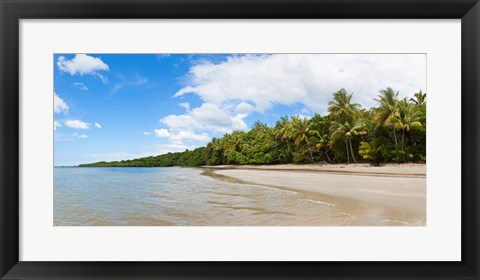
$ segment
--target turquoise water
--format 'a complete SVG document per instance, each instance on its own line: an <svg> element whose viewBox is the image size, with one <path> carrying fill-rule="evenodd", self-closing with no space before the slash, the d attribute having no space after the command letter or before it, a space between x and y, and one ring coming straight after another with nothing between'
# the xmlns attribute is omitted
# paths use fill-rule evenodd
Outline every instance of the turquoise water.
<svg viewBox="0 0 480 280"><path fill-rule="evenodd" d="M75 168L56 167L54 171L54 226L197 226L201 225L212 226L278 226L283 225L308 226L329 225L413 225L425 221L415 221L409 214L376 206L362 204L354 201L286 190L264 186L237 183L214 178L202 174L204 170L197 168L170 167L166 168Z"/></svg>

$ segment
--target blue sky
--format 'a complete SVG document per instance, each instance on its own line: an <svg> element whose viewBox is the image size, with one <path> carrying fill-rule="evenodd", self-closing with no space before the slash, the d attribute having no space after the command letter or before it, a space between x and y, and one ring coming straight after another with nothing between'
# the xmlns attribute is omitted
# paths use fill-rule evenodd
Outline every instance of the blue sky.
<svg viewBox="0 0 480 280"><path fill-rule="evenodd" d="M210 139L235 130L248 130L257 119L272 126L280 116L297 114L308 118L315 113L325 114L333 92L343 88L354 93L354 101L368 107L376 105L373 100L379 90L388 86L400 91L400 96L410 96L420 89L426 92L426 56L421 54L372 54L368 55L314 54L231 55L149 54L55 54L54 59L54 164L58 166L100 161L128 159L179 151L205 145Z"/></svg>

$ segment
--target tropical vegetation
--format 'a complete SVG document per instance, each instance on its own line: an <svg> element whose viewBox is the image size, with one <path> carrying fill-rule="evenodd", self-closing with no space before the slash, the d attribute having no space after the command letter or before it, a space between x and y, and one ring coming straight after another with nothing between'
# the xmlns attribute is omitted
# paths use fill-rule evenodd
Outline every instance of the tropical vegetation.
<svg viewBox="0 0 480 280"><path fill-rule="evenodd" d="M421 91L414 94L412 98L399 98L398 93L390 88L381 90L375 101L378 105L367 110L357 103L352 103L353 94L341 89L333 94L333 100L328 103L328 115L315 114L310 120L297 115L283 117L272 127L257 121L249 131L234 131L219 138L212 139L206 146L187 151L129 160L84 164L80 166L116 166L120 167L191 166L233 164L274 164L297 163L344 163L367 162L378 165L382 162L402 163L407 162L426 162L426 94Z"/></svg>

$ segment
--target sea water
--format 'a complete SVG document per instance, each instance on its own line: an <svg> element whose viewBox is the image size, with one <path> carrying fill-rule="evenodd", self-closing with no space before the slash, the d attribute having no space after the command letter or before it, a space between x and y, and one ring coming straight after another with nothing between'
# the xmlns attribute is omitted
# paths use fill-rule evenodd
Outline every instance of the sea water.
<svg viewBox="0 0 480 280"><path fill-rule="evenodd" d="M267 186L248 184L205 175L205 169L173 167L158 168L116 167L55 167L54 172L54 226L349 226L424 225L425 221L407 212L378 205L371 205L352 200Z"/></svg>

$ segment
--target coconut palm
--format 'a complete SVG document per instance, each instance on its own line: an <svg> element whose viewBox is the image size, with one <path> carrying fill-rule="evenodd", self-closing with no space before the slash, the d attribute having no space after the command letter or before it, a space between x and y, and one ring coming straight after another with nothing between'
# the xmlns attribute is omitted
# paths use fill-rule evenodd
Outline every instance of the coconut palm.
<svg viewBox="0 0 480 280"><path fill-rule="evenodd" d="M252 132L254 137L258 137L264 134L267 134L269 130L269 129L268 125L259 121L255 121L252 127L251 132Z"/></svg>
<svg viewBox="0 0 480 280"><path fill-rule="evenodd" d="M357 103L351 103L351 99L353 94L348 94L345 89L341 89L332 95L334 95L334 100L329 102L328 105L329 105L328 112L332 114L334 118L342 122L348 119L358 117L361 107L361 105Z"/></svg>
<svg viewBox="0 0 480 280"><path fill-rule="evenodd" d="M225 157L224 156L224 143L223 139L219 138L213 138L211 142L208 144L210 147L214 155L219 155L220 157L220 163L223 164L224 162Z"/></svg>
<svg viewBox="0 0 480 280"><path fill-rule="evenodd" d="M426 103L426 93L424 93L420 90L419 92L414 94L414 98L410 98L410 101L418 105L422 105Z"/></svg>
<svg viewBox="0 0 480 280"><path fill-rule="evenodd" d="M347 159L348 163L350 162L349 156L351 155L353 162L356 162L351 141L354 136L359 136L367 134L365 130L365 125L362 120L358 120L354 121L352 120L348 120L343 123L338 122L333 120L330 128L331 134L331 138L334 143L342 139L345 139Z"/></svg>
<svg viewBox="0 0 480 280"><path fill-rule="evenodd" d="M398 109L391 121L394 121L394 128L402 131L401 141L401 145L403 160L405 162L404 142L405 134L412 130L417 130L422 127L421 118L421 112L415 109L411 104L407 102L406 98L401 100L398 104Z"/></svg>
<svg viewBox="0 0 480 280"><path fill-rule="evenodd" d="M235 131L234 130L230 136L230 140L229 143L233 150L236 151L241 151L243 145L244 139L244 132L243 132L236 130Z"/></svg>
<svg viewBox="0 0 480 280"><path fill-rule="evenodd" d="M419 121L423 124L421 125L426 125L426 93L424 93L421 91L419 92L414 94L414 97L416 98L410 98L410 102L414 104L416 109L419 111L421 116L420 115Z"/></svg>
<svg viewBox="0 0 480 280"><path fill-rule="evenodd" d="M281 118L281 120L277 121L275 128L275 138L280 140L286 142L289 154L290 153L291 153L290 141L292 136L292 125L289 120L287 116Z"/></svg>
<svg viewBox="0 0 480 280"><path fill-rule="evenodd" d="M322 152L325 156L328 162L331 162L328 152L331 146L331 142L328 134L321 135L319 131L311 129L310 132L311 135L310 140L315 145L316 149Z"/></svg>
<svg viewBox="0 0 480 280"><path fill-rule="evenodd" d="M291 117L292 123L291 129L292 133L292 139L297 147L303 144L306 144L309 151L311 161L314 162L312 151L310 148L310 143L309 138L310 134L309 132L310 128L309 126L309 122L306 118L302 118L297 116L293 116Z"/></svg>
<svg viewBox="0 0 480 280"><path fill-rule="evenodd" d="M381 147L376 143L378 142L374 139L369 142L361 142L360 145L359 149L359 153L363 158L364 159L372 161L373 166L374 165L379 165L379 159L378 155L381 150Z"/></svg>
<svg viewBox="0 0 480 280"><path fill-rule="evenodd" d="M396 148L398 149L398 142L396 134L396 130L394 124L394 118L397 113L398 109L398 91L396 94L390 87L380 91L380 95L374 100L379 102L380 106L375 109L375 113L373 119L377 124L376 129L383 126L392 129Z"/></svg>

